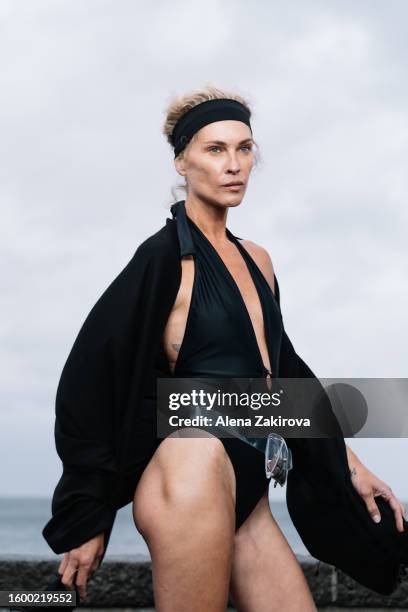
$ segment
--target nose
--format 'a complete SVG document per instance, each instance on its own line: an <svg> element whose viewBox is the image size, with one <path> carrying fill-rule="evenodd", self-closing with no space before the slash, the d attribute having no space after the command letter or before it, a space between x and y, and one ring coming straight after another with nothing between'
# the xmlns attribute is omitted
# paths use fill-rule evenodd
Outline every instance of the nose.
<svg viewBox="0 0 408 612"><path fill-rule="evenodd" d="M237 173L240 171L240 165L239 160L236 154L231 154L229 158L228 159L228 172Z"/></svg>

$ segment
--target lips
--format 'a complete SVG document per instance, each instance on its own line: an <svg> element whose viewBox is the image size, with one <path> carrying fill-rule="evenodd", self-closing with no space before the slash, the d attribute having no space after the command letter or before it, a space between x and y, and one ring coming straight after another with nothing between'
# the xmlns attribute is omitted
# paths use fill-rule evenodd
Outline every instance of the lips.
<svg viewBox="0 0 408 612"><path fill-rule="evenodd" d="M233 182L235 183L231 183L223 185L223 186L227 187L234 186L241 186L244 184L241 182Z"/></svg>

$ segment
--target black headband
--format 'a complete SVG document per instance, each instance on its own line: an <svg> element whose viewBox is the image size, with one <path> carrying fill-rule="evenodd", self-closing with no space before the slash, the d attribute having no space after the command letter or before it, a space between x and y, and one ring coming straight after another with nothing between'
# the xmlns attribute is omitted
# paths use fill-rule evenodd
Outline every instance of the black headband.
<svg viewBox="0 0 408 612"><path fill-rule="evenodd" d="M250 123L250 113L246 107L238 101L230 99L215 99L205 101L191 108L182 115L174 127L171 138L174 149L175 157L185 148L192 137L199 129L210 123L223 120L237 120L246 123L252 131Z"/></svg>

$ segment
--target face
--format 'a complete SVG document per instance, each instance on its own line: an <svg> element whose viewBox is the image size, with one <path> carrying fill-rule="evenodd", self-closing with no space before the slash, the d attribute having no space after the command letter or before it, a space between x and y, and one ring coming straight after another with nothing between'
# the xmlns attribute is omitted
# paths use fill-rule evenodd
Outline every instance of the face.
<svg viewBox="0 0 408 612"><path fill-rule="evenodd" d="M179 174L185 176L188 188L188 194L200 199L219 205L232 206L238 205L242 200L244 196L254 161L253 141L250 128L244 122L233 120L225 120L211 123L198 130L184 151L184 155L180 155L175 161L176 168ZM239 181L242 184L229 187L225 184Z"/></svg>

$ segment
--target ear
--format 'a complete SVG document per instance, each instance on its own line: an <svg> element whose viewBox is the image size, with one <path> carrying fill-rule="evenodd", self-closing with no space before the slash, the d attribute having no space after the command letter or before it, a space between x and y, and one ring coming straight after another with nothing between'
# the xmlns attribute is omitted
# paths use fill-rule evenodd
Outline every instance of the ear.
<svg viewBox="0 0 408 612"><path fill-rule="evenodd" d="M185 161L183 155L179 156L174 160L174 162L176 170L181 176L185 176L186 173L185 168Z"/></svg>

